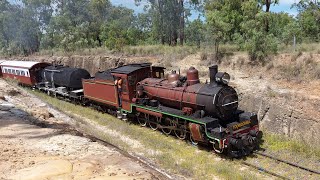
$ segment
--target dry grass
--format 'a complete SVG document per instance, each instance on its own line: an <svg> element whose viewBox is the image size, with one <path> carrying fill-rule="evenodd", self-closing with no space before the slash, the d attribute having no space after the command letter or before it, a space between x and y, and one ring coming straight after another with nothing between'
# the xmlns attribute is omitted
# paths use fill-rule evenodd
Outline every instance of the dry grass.
<svg viewBox="0 0 320 180"><path fill-rule="evenodd" d="M85 56L104 55L113 53L112 51L108 50L109 49L102 47L98 47L100 48L91 48L81 49L73 51L65 51L61 49L43 50L32 55L39 56L70 56L74 55Z"/></svg>
<svg viewBox="0 0 320 180"><path fill-rule="evenodd" d="M97 123L101 126L115 131L133 140L138 141L143 145L137 148L132 147L129 143L118 138L116 139L112 136L111 136L94 127L87 127L87 130L101 138L114 144L127 151L140 154L152 160L162 168L166 169L173 173L177 173L189 177L197 179L212 179L217 177L225 179L257 179L256 174L247 170L241 170L235 171L233 170L242 168L238 161L233 161L226 159L222 159L217 155L205 150L200 150L186 142L180 141L171 136L165 136L158 131L153 131L148 128L143 128L137 125L130 123L126 123L115 118L109 115L98 112L89 108L78 106L52 98L42 93L36 92L32 92L43 100L47 102L62 111L67 111L80 117L89 119Z"/></svg>
<svg viewBox="0 0 320 180"><path fill-rule="evenodd" d="M284 137L279 135L273 134L264 133L264 145L263 143L262 147L273 151L282 151L298 153L307 157L314 157L318 159L320 158L320 149L318 146L312 147L304 142L298 141Z"/></svg>
<svg viewBox="0 0 320 180"><path fill-rule="evenodd" d="M300 53L297 54L292 56L292 61L290 64L280 65L276 67L281 77L291 81L292 80L299 81L303 79L312 80L316 79L320 79L320 64L316 61L311 53L309 55L305 55L301 57L303 55L299 55ZM298 61L297 59L298 57L303 58L302 60Z"/></svg>
<svg viewBox="0 0 320 180"><path fill-rule="evenodd" d="M302 52L309 52L316 53L320 54L320 43L301 43L296 45L296 49L294 49L293 45L286 46L283 44L280 46L279 51L281 53L285 53Z"/></svg>
<svg viewBox="0 0 320 180"><path fill-rule="evenodd" d="M142 45L138 46L127 46L123 48L120 52L110 50L104 47L92 48L79 49L74 51L65 51L61 49L43 50L32 55L39 56L65 56L80 55L87 56L111 54L121 54L133 56L151 56L172 54L176 54L180 56L184 56L195 53L195 52L199 51L203 52L208 55L214 53L214 46L210 45L203 46L200 50L193 46L175 46L175 47L164 45ZM292 45L286 46L283 43L280 47L279 52L282 53L290 53L309 52L316 53L320 54L320 43L302 43L296 45L296 50L294 50ZM240 52L238 45L234 44L220 44L219 49L220 53L224 55L230 56L237 52Z"/></svg>
<svg viewBox="0 0 320 180"><path fill-rule="evenodd" d="M197 50L196 47L190 46L176 46L158 45L147 45L143 46L127 46L122 49L119 53L129 56L157 56L170 57L175 56L172 58L178 59L182 59L188 55L196 53Z"/></svg>
<svg viewBox="0 0 320 180"><path fill-rule="evenodd" d="M277 97L278 93L268 86L267 87L267 96L273 98Z"/></svg>
<svg viewBox="0 0 320 180"><path fill-rule="evenodd" d="M197 51L197 48L192 46L178 46L156 45L142 45L140 46L125 46L122 50L118 51L113 51L103 47L95 48L91 48L81 49L73 51L65 51L61 49L43 50L34 54L34 55L39 56L45 56L43 55L50 56L65 56L80 55L87 56L111 54L119 54L129 56L163 56L170 55L174 54L181 57L184 57Z"/></svg>
<svg viewBox="0 0 320 180"><path fill-rule="evenodd" d="M201 52L200 55L200 60L203 61L204 61L208 59L208 54L205 52Z"/></svg>

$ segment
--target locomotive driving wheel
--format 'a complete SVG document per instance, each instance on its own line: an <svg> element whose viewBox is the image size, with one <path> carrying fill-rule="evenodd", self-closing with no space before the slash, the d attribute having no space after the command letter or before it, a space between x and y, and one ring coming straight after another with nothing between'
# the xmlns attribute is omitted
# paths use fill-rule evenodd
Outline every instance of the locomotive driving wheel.
<svg viewBox="0 0 320 180"><path fill-rule="evenodd" d="M184 120L183 122L179 122L179 120L177 117L174 121L175 128L174 132L177 138L181 140L184 140L186 137L186 123L188 123Z"/></svg>
<svg viewBox="0 0 320 180"><path fill-rule="evenodd" d="M145 127L147 125L147 121L149 118L150 117L146 114L142 113L138 113L137 116L138 123L143 127Z"/></svg>
<svg viewBox="0 0 320 180"><path fill-rule="evenodd" d="M166 119L163 119L163 121L162 125L165 126L172 126L172 120L168 118L164 118ZM163 128L161 129L164 134L169 135L171 134L172 130L171 128Z"/></svg>
<svg viewBox="0 0 320 180"><path fill-rule="evenodd" d="M149 122L148 123L151 129L153 130L157 130L158 129L158 125L161 121L161 118L159 117L152 116L149 118Z"/></svg>

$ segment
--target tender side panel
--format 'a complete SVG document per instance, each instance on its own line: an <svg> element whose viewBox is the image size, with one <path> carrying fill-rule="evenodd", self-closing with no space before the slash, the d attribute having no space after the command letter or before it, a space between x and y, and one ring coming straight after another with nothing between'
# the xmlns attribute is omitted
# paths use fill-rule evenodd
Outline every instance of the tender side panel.
<svg viewBox="0 0 320 180"><path fill-rule="evenodd" d="M117 90L113 82L113 81L92 80L83 80L83 84L84 96L85 97L94 101L106 104L113 106L117 106L118 108L118 99Z"/></svg>

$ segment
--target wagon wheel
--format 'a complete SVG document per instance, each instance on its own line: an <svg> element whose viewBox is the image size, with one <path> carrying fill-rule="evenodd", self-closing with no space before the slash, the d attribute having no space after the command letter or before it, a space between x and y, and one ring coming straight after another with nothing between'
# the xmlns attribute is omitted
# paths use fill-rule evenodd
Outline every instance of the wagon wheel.
<svg viewBox="0 0 320 180"><path fill-rule="evenodd" d="M102 105L101 109L103 113L108 113L108 111L109 109L103 106Z"/></svg>
<svg viewBox="0 0 320 180"><path fill-rule="evenodd" d="M174 131L175 134L178 139L183 140L186 138L186 133L187 135L185 125L181 125L179 124L179 120L177 117L174 122L174 123L176 127ZM186 122L183 123L186 124Z"/></svg>
<svg viewBox="0 0 320 180"><path fill-rule="evenodd" d="M165 126L172 126L172 122L171 119L167 118L166 117L163 121L162 125ZM171 134L172 130L173 129L167 128L163 128L161 129L164 134L169 135Z"/></svg>
<svg viewBox="0 0 320 180"><path fill-rule="evenodd" d="M147 124L148 115L143 113L138 113L137 116L138 123L143 127L145 127Z"/></svg>
<svg viewBox="0 0 320 180"><path fill-rule="evenodd" d="M151 116L149 120L150 120L148 123L151 129L153 130L157 130L158 129L158 125L161 121L161 118L159 117Z"/></svg>

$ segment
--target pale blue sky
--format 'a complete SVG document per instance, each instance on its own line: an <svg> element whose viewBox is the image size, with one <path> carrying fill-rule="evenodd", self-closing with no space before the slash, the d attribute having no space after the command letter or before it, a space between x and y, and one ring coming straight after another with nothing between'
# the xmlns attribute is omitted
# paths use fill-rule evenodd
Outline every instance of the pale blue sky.
<svg viewBox="0 0 320 180"><path fill-rule="evenodd" d="M278 5L272 5L270 9L271 9L272 12L285 12L291 15L297 15L297 10L293 8L291 9L292 4L296 2L297 1L298 3L298 0L280 0ZM134 0L111 0L111 2L115 5L121 5L135 10L137 14L143 12L143 6L136 6ZM147 0L142 0L142 4L147 4Z"/></svg>
<svg viewBox="0 0 320 180"><path fill-rule="evenodd" d="M276 12L285 12L292 15L297 15L297 10L293 8L292 10L291 8L292 4L296 2L297 1L298 3L298 0L280 0L280 1L279 5L272 5L271 7L271 11ZM140 13L143 12L143 5L146 4L147 4L147 0L142 0L142 5L138 6L136 6L134 0L109 0L115 5L121 5L135 10L136 13ZM9 2L16 2L16 0L9 0ZM192 15L195 16L197 15Z"/></svg>
<svg viewBox="0 0 320 180"><path fill-rule="evenodd" d="M291 9L291 6L296 2L298 2L298 0L280 0L279 3L279 5L272 5L271 7L271 11L276 12L285 12L291 15L295 15L294 16L298 14L297 10L294 8Z"/></svg>

